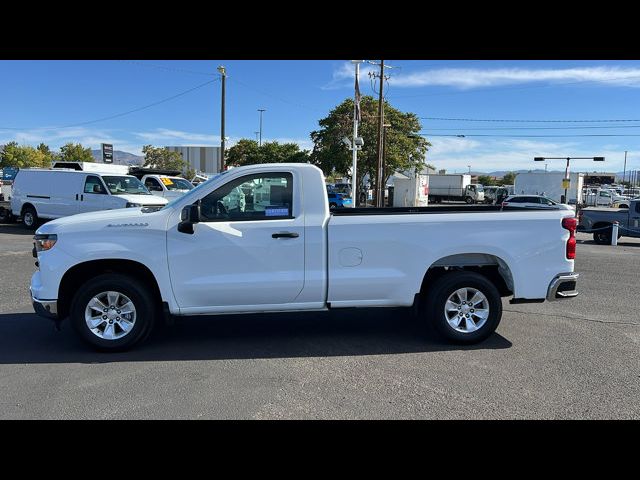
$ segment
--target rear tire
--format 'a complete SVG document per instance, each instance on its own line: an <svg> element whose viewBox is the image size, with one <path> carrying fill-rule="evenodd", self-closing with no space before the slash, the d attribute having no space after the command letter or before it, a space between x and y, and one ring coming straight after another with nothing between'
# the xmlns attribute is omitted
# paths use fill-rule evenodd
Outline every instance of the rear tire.
<svg viewBox="0 0 640 480"><path fill-rule="evenodd" d="M483 341L493 333L499 325L502 314L502 303L500 293L494 284L484 276L474 272L464 271L457 271L445 274L428 287L423 310L423 317L432 326L436 333L448 341L461 344L473 344Z"/></svg>
<svg viewBox="0 0 640 480"><path fill-rule="evenodd" d="M73 299L70 311L71 325L82 340L98 350L105 351L121 351L129 349L135 345L144 341L152 331L155 321L159 316L159 307L149 289L137 279L123 274L102 274L85 282L78 290Z"/></svg>
<svg viewBox="0 0 640 480"><path fill-rule="evenodd" d="M603 245L611 245L612 237L612 227L609 227L608 229L597 231L593 233L593 236L595 243Z"/></svg>
<svg viewBox="0 0 640 480"><path fill-rule="evenodd" d="M35 208L29 206L25 206L22 212L22 218L23 224L27 229L34 230L37 228L39 220Z"/></svg>

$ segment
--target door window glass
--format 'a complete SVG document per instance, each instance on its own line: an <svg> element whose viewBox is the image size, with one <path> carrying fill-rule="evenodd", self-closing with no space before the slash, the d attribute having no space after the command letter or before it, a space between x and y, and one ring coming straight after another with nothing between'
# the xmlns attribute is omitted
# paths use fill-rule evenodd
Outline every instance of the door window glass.
<svg viewBox="0 0 640 480"><path fill-rule="evenodd" d="M254 220L265 220L293 218L293 207L292 202L293 192L292 183L293 179L291 173L279 172L248 175L232 181L224 185L208 195L201 200L201 216L204 221L231 221Z"/></svg>
<svg viewBox="0 0 640 480"><path fill-rule="evenodd" d="M88 176L85 182L84 193L105 194L106 192L102 183L98 176Z"/></svg>

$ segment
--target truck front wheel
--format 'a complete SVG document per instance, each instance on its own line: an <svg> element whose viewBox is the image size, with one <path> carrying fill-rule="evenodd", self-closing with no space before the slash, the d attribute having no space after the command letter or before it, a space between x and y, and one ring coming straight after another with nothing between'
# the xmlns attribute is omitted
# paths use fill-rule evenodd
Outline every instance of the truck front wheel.
<svg viewBox="0 0 640 480"><path fill-rule="evenodd" d="M470 197L465 197L465 202L468 204L472 204L474 203L474 199Z"/></svg>
<svg viewBox="0 0 640 480"><path fill-rule="evenodd" d="M495 285L487 278L477 273L468 271L458 271L443 275L427 288L424 315L436 332L447 340L457 343L466 344L472 344L477 343L485 339L495 331L501 319L502 311L502 304L500 294Z"/></svg>
<svg viewBox="0 0 640 480"><path fill-rule="evenodd" d="M151 332L157 312L157 306L152 294L139 280L122 274L102 274L84 283L78 290L73 299L70 311L70 319L73 328L82 340L99 350L106 351L123 351L146 339Z"/></svg>

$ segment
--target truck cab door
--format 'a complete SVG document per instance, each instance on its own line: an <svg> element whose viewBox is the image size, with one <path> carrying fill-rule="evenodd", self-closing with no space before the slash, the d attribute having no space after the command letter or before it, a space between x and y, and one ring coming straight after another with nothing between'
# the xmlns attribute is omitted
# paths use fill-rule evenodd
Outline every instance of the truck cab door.
<svg viewBox="0 0 640 480"><path fill-rule="evenodd" d="M628 236L636 237L640 237L640 200L630 201L628 228L632 231L628 232Z"/></svg>
<svg viewBox="0 0 640 480"><path fill-rule="evenodd" d="M170 218L167 236L167 251L172 288L178 305L184 313L201 313L221 311L240 311L247 306L270 306L294 303L304 286L305 274L304 252L305 248L305 229L301 206L300 188L294 186L297 179L296 172L276 172L245 175L227 182L198 200L200 207L200 222L193 225L193 233L182 233L178 229L180 211Z"/></svg>

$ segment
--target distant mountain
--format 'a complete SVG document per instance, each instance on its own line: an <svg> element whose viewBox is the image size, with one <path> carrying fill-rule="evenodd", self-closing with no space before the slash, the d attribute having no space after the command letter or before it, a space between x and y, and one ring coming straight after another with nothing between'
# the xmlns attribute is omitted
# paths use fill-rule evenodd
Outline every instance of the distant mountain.
<svg viewBox="0 0 640 480"><path fill-rule="evenodd" d="M127 152L115 150L114 153L114 164L125 165L142 165L144 162L144 157ZM94 158L97 162L102 162L102 151L99 149L91 151Z"/></svg>

